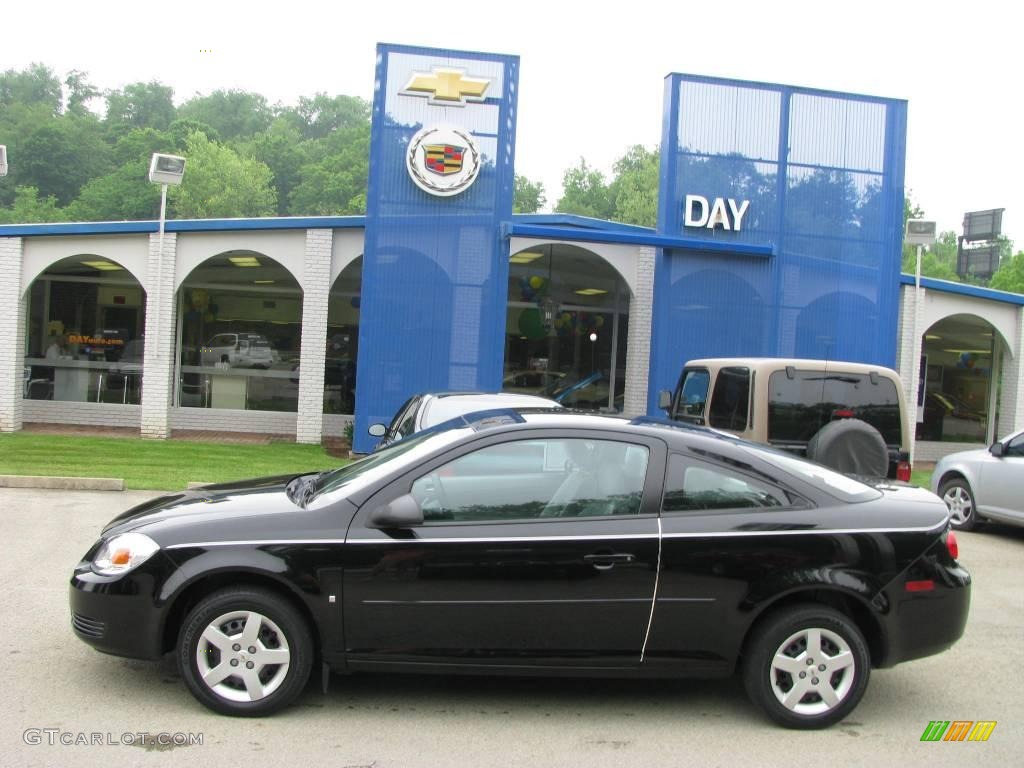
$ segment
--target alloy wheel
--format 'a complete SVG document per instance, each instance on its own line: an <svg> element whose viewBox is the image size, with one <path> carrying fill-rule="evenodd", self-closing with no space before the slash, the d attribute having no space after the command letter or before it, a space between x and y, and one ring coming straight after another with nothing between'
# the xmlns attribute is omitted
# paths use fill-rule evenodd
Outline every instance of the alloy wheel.
<svg viewBox="0 0 1024 768"><path fill-rule="evenodd" d="M285 681L291 661L291 653L284 632L266 616L254 611L232 611L219 616L207 625L196 646L196 662L200 679L217 696L233 702L255 702L273 694Z"/></svg>
<svg viewBox="0 0 1024 768"><path fill-rule="evenodd" d="M769 666L770 687L778 701L787 709L798 715L820 715L840 705L853 688L857 672L854 655L848 643L837 633L821 628L806 628L792 634L777 648Z"/></svg>

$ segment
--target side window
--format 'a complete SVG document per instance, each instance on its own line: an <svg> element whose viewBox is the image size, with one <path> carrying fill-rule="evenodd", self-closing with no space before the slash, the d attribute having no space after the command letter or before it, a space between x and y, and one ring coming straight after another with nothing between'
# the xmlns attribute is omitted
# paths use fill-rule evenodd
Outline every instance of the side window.
<svg viewBox="0 0 1024 768"><path fill-rule="evenodd" d="M782 507L791 505L792 501L786 493L780 489L740 473L711 464L685 458L679 455L672 455L670 459L663 504L664 512L680 512L700 510Z"/></svg>
<svg viewBox="0 0 1024 768"><path fill-rule="evenodd" d="M1024 435L1021 435L1009 442L1004 451L1004 456L1009 456L1024 457Z"/></svg>
<svg viewBox="0 0 1024 768"><path fill-rule="evenodd" d="M747 425L750 394L750 370L744 367L727 367L720 370L716 379L709 416L709 425L716 428L741 432L745 430Z"/></svg>
<svg viewBox="0 0 1024 768"><path fill-rule="evenodd" d="M415 406L419 399L417 395L408 400L400 407L388 428L386 435L388 439L393 440L401 436L400 429L406 422L410 414L414 412Z"/></svg>
<svg viewBox="0 0 1024 768"><path fill-rule="evenodd" d="M693 369L685 372L674 416L678 418L687 418L700 419L704 417L710 379L710 373L705 369Z"/></svg>
<svg viewBox="0 0 1024 768"><path fill-rule="evenodd" d="M415 427L416 415L418 411L419 400L417 399L410 404L398 425L396 430L397 436L403 438L408 436L414 432Z"/></svg>
<svg viewBox="0 0 1024 768"><path fill-rule="evenodd" d="M639 515L649 455L648 447L606 440L560 439L524 440L488 446L454 460L414 482L410 491L421 505L426 523L500 521L632 515Z"/></svg>

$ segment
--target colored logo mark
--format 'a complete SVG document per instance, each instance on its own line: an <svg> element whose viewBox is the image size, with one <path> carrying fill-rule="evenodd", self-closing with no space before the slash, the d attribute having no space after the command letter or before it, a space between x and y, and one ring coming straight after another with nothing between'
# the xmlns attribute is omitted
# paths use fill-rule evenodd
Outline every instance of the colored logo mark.
<svg viewBox="0 0 1024 768"><path fill-rule="evenodd" d="M469 102L483 102L490 80L485 78L467 77L463 70L436 68L430 73L414 73L406 87L399 92L403 95L427 97L432 104L446 106L464 106Z"/></svg>
<svg viewBox="0 0 1024 768"><path fill-rule="evenodd" d="M995 728L997 721L929 721L919 741L987 741Z"/></svg>
<svg viewBox="0 0 1024 768"><path fill-rule="evenodd" d="M447 175L459 172L462 168L464 147L442 144L423 145L425 156L425 165L428 171L441 175Z"/></svg>

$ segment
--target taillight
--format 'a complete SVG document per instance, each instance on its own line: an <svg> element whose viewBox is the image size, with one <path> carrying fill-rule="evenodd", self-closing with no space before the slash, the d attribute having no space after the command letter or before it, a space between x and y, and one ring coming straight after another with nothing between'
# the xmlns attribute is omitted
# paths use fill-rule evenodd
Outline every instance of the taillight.
<svg viewBox="0 0 1024 768"><path fill-rule="evenodd" d="M954 560L958 559L959 551L957 539L955 533L951 530L946 532L945 537L945 544L950 555Z"/></svg>
<svg viewBox="0 0 1024 768"><path fill-rule="evenodd" d="M832 412L832 419L853 418L855 414L852 410L848 409L837 409Z"/></svg>
<svg viewBox="0 0 1024 768"><path fill-rule="evenodd" d="M912 473L912 467L909 461L899 461L896 470L896 479L899 481L910 482Z"/></svg>

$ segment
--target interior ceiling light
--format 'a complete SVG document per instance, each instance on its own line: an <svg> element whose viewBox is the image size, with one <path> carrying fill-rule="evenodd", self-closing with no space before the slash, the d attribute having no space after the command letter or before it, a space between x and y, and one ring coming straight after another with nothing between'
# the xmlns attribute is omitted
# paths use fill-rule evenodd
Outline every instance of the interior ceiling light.
<svg viewBox="0 0 1024 768"><path fill-rule="evenodd" d="M943 338L939 335L931 334L926 334L925 337L926 340L940 340Z"/></svg>
<svg viewBox="0 0 1024 768"><path fill-rule="evenodd" d="M234 257L229 257L229 261L237 267L259 267L260 263L256 257L252 256L238 256Z"/></svg>
<svg viewBox="0 0 1024 768"><path fill-rule="evenodd" d="M582 288L574 291L575 294L585 296L593 296L600 295L608 293L608 291L603 289L589 288Z"/></svg>
<svg viewBox="0 0 1024 768"><path fill-rule="evenodd" d="M122 267L109 261L103 260L95 260L93 261L81 261L82 264L101 271L113 271L122 270Z"/></svg>
<svg viewBox="0 0 1024 768"><path fill-rule="evenodd" d="M521 252L510 256L510 263L523 264L527 264L537 259L541 258L544 254L537 252Z"/></svg>
<svg viewBox="0 0 1024 768"><path fill-rule="evenodd" d="M272 284L276 281L267 279L268 280L254 280L254 284Z"/></svg>
<svg viewBox="0 0 1024 768"><path fill-rule="evenodd" d="M986 349L945 349L941 350L948 353L961 354L970 353L968 354L989 355L992 350Z"/></svg>

